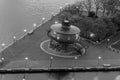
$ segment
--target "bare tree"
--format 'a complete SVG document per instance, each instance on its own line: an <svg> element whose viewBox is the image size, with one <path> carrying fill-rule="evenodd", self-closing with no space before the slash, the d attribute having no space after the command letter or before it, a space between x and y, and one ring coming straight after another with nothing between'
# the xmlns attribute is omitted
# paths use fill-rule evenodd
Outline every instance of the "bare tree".
<svg viewBox="0 0 120 80"><path fill-rule="evenodd" d="M120 6L120 1L118 0L100 0L100 2L102 9L102 13L103 17L106 13L107 16L111 15L110 16L115 14L117 11L117 7Z"/></svg>
<svg viewBox="0 0 120 80"><path fill-rule="evenodd" d="M79 15L82 15L83 11L83 7L84 9L82 2L78 1L74 4L76 4L76 8L80 9L79 10Z"/></svg>
<svg viewBox="0 0 120 80"><path fill-rule="evenodd" d="M99 8L100 10L102 8L100 0L94 0L95 9L95 13L97 17L98 15Z"/></svg>
<svg viewBox="0 0 120 80"><path fill-rule="evenodd" d="M86 9L89 15L90 11L91 13L92 7L92 3L93 5L92 0L86 0L82 2L84 3L83 4Z"/></svg>
<svg viewBox="0 0 120 80"><path fill-rule="evenodd" d="M108 12L108 15L113 15L117 12L117 8L115 7L120 6L118 4L120 1L118 0L108 0L107 5L106 7L108 8L106 8Z"/></svg>
<svg viewBox="0 0 120 80"><path fill-rule="evenodd" d="M107 0L100 0L101 8L100 8L102 11L102 16L104 16L106 11L106 6Z"/></svg>

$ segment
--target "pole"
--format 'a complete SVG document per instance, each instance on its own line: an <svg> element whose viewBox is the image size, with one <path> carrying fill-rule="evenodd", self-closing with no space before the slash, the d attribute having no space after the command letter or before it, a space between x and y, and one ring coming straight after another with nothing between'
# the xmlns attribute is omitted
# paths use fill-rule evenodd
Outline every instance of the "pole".
<svg viewBox="0 0 120 80"><path fill-rule="evenodd" d="M52 12L51 15L51 20L54 16L54 12Z"/></svg>
<svg viewBox="0 0 120 80"><path fill-rule="evenodd" d="M24 37L27 33L27 29L24 29L23 31L24 33Z"/></svg>
<svg viewBox="0 0 120 80"><path fill-rule="evenodd" d="M28 57L25 57L25 69L27 66Z"/></svg>
<svg viewBox="0 0 120 80"><path fill-rule="evenodd" d="M43 17L42 20L42 25L45 21L45 17Z"/></svg>
<svg viewBox="0 0 120 80"><path fill-rule="evenodd" d="M5 59L2 57L0 61L1 68L3 65L3 63Z"/></svg>
<svg viewBox="0 0 120 80"><path fill-rule="evenodd" d="M13 42L16 42L17 38L16 40L16 36L13 36Z"/></svg>
<svg viewBox="0 0 120 80"><path fill-rule="evenodd" d="M26 80L25 75L25 73L22 80Z"/></svg>
<svg viewBox="0 0 120 80"><path fill-rule="evenodd" d="M35 22L33 25L33 30L35 30L37 26L37 24Z"/></svg>
<svg viewBox="0 0 120 80"><path fill-rule="evenodd" d="M108 47L110 39L107 39L107 47Z"/></svg>
<svg viewBox="0 0 120 80"><path fill-rule="evenodd" d="M3 51L5 47L5 43L2 43L1 46L1 47Z"/></svg>
<svg viewBox="0 0 120 80"><path fill-rule="evenodd" d="M59 7L60 11L61 12L63 8L64 7Z"/></svg>
<svg viewBox="0 0 120 80"><path fill-rule="evenodd" d="M98 58L98 66L99 68L99 63L102 58L100 55Z"/></svg>
<svg viewBox="0 0 120 80"><path fill-rule="evenodd" d="M76 61L78 58L79 57L74 57L75 63L75 68L76 66Z"/></svg>
<svg viewBox="0 0 120 80"><path fill-rule="evenodd" d="M100 55L98 58L98 62L97 66L99 67L99 62L102 57ZM98 77L97 78L98 72L96 72L96 77L94 79L96 80Z"/></svg>
<svg viewBox="0 0 120 80"><path fill-rule="evenodd" d="M51 69L53 57L51 55L50 60L50 67Z"/></svg>
<svg viewBox="0 0 120 80"><path fill-rule="evenodd" d="M27 66L28 57L25 57L25 69ZM25 75L24 73L23 78L22 80L26 80L26 73Z"/></svg>

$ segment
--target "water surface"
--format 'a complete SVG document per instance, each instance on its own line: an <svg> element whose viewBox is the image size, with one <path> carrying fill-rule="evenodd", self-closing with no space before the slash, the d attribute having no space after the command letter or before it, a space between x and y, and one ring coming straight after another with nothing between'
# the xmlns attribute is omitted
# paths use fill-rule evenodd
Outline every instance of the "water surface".
<svg viewBox="0 0 120 80"><path fill-rule="evenodd" d="M23 31L25 29L29 30L33 29L33 23L36 23L37 25L41 24L42 20L42 17L45 17L47 21L49 18L50 20L51 13L58 13L59 11L59 7L62 6L62 7L65 6L65 3L69 3L71 4L75 2L77 0L0 0L0 44L5 42L6 46L10 44L12 42L13 38L13 36L17 36L15 37L19 38L24 34ZM1 51L1 46L0 49Z"/></svg>

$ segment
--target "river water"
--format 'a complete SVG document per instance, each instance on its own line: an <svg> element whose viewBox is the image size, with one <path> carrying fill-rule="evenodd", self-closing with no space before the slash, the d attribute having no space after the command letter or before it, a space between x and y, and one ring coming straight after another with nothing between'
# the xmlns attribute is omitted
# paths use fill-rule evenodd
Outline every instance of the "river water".
<svg viewBox="0 0 120 80"><path fill-rule="evenodd" d="M36 23L37 25L41 24L43 16L44 18L45 16L46 20L50 19L51 13L58 13L59 11L59 7L62 6L62 7L65 6L65 3L70 3L70 4L75 2L77 0L0 0L0 44L5 43L6 45L6 46L10 44L12 42L13 38L13 36L16 36L16 38L20 38L24 33L23 32L24 29L27 29L27 31L31 31L29 30L33 29L33 24ZM2 47L0 45L0 51Z"/></svg>

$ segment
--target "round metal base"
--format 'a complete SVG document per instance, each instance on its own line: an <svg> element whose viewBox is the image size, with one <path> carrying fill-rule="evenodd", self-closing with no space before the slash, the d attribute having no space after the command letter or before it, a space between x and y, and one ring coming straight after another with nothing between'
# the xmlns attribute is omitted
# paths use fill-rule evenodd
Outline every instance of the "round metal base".
<svg viewBox="0 0 120 80"><path fill-rule="evenodd" d="M53 50L53 49L49 47L50 41L51 40L47 40L43 41L40 45L40 48L45 52L48 54L59 57L70 58L77 57L81 56L81 54L75 51L67 52L63 52L55 50ZM80 51L83 51L81 52L83 56L85 53L85 49L84 48Z"/></svg>

